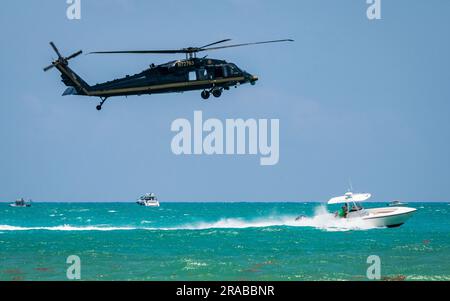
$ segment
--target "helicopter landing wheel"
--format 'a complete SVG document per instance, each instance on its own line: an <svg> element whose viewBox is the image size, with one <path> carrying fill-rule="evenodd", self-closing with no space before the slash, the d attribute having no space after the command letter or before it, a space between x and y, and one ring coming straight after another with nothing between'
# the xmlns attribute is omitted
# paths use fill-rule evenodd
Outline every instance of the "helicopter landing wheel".
<svg viewBox="0 0 450 301"><path fill-rule="evenodd" d="M214 89L212 92L213 96L217 98L219 98L222 94L222 89Z"/></svg>
<svg viewBox="0 0 450 301"><path fill-rule="evenodd" d="M210 96L210 92L206 90L205 90L201 92L201 97L205 100L207 100Z"/></svg>
<svg viewBox="0 0 450 301"><path fill-rule="evenodd" d="M102 106L107 99L108 99L107 97L103 97L102 99L101 97L101 101L100 104L96 106L96 108L99 112L102 108Z"/></svg>

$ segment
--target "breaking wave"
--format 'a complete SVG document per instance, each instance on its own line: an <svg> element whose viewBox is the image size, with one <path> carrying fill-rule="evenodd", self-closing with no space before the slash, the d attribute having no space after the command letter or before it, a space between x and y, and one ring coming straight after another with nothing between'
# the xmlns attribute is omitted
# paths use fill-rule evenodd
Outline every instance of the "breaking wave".
<svg viewBox="0 0 450 301"><path fill-rule="evenodd" d="M211 222L196 222L173 227L144 227L122 226L108 226L104 225L90 226L77 226L65 225L45 227L25 227L5 225L0 225L0 231L24 231L37 230L60 231L120 231L139 230L162 231L189 230L226 229L264 228L271 227L307 227L330 231L368 230L375 227L361 219L355 218L350 220L346 219L336 219L333 214L327 211L325 206L320 206L315 209L315 213L313 217L302 216L298 220L296 216L271 216L263 218L253 219L249 220L240 218L223 218L219 220Z"/></svg>
<svg viewBox="0 0 450 301"><path fill-rule="evenodd" d="M128 230L135 230L138 228L128 227L120 227L98 226L77 226L63 225L59 226L41 227L25 227L5 225L0 225L0 231L26 231L37 230L60 231L105 231Z"/></svg>

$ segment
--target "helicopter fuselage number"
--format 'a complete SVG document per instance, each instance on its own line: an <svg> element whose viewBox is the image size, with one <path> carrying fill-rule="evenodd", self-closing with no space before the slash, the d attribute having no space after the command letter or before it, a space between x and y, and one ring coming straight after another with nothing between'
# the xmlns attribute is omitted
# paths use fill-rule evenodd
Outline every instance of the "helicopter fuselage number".
<svg viewBox="0 0 450 301"><path fill-rule="evenodd" d="M181 61L177 62L176 66L179 67L188 67L193 66L196 64L192 61L188 60L189 61Z"/></svg>

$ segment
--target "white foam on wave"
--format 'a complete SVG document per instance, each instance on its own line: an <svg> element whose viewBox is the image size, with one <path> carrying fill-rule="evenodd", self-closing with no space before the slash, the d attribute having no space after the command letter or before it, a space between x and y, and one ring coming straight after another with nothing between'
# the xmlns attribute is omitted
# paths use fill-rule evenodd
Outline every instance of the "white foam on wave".
<svg viewBox="0 0 450 301"><path fill-rule="evenodd" d="M358 218L346 219L339 219L334 217L334 214L328 212L325 206L320 206L315 209L315 213L313 217L306 217L296 220L296 216L272 216L250 220L239 218L223 218L216 221L208 222L199 222L181 225L174 227L151 227L111 226L104 225L90 226L74 226L68 225L45 227L22 227L6 225L0 225L0 231L22 231L37 230L60 231L112 231L135 230L167 231L184 230L230 229L260 228L289 226L290 227L309 227L329 231L339 231L362 230L374 229L374 227L363 220ZM142 221L143 224L149 221Z"/></svg>
<svg viewBox="0 0 450 301"><path fill-rule="evenodd" d="M249 220L234 218L224 218L214 222L202 222L186 225L181 227L161 229L162 230L194 230L217 229L232 229L253 228L285 226L292 227L310 227L323 230L330 231L366 230L376 228L360 218L344 219L335 218L334 214L327 211L325 206L320 206L315 209L315 213L313 217L303 217L298 220L297 221L295 216L276 216Z"/></svg>
<svg viewBox="0 0 450 301"><path fill-rule="evenodd" d="M22 227L6 225L0 225L0 231L26 231L37 230L60 231L106 231L129 230L135 230L138 228L128 227L119 227L97 226L84 226L80 227L67 225L54 226L46 227Z"/></svg>

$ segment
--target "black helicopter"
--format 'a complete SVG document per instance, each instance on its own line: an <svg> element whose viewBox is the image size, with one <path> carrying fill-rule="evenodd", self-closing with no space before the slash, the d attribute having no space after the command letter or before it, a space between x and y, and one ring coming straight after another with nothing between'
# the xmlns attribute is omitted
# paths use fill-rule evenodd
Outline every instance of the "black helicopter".
<svg viewBox="0 0 450 301"><path fill-rule="evenodd" d="M218 44L230 41L230 39L225 39L200 47L191 47L175 50L153 50L131 51L107 51L93 52L89 54L186 54L186 59L172 61L159 65L152 64L149 68L137 74L92 86L88 85L81 77L68 67L68 61L82 54L81 50L67 57L63 57L53 42L49 43L59 57L43 70L47 71L55 67L60 71L63 83L68 87L62 95L78 95L99 97L102 101L96 106L97 110L101 110L104 103L108 98L115 96L141 95L146 94L181 92L195 90L202 90L201 97L206 100L212 93L214 97L220 97L223 91L241 84L249 83L253 85L259 78L240 69L236 64L221 60L204 57L197 59L197 53L207 51L243 46L282 42L290 42L294 40L286 39L211 47Z"/></svg>

